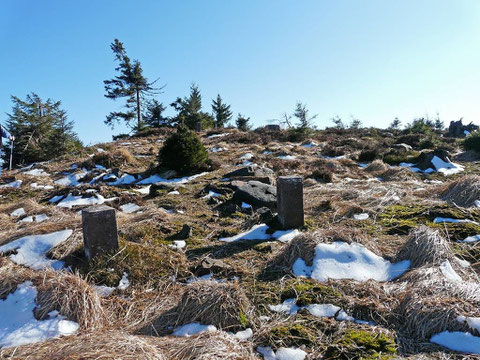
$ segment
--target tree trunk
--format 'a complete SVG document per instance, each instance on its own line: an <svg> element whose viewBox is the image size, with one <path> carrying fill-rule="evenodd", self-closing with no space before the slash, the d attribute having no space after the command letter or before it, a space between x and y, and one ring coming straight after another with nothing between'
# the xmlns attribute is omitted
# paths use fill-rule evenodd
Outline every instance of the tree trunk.
<svg viewBox="0 0 480 360"><path fill-rule="evenodd" d="M141 129L142 120L140 102L140 92L138 88L136 88L136 93L137 111L137 131L140 131Z"/></svg>

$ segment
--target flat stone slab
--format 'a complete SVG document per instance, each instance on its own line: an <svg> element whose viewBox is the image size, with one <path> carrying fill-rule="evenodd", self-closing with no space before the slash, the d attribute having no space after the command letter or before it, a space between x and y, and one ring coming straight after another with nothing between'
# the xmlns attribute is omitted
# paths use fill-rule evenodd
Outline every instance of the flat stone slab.
<svg viewBox="0 0 480 360"><path fill-rule="evenodd" d="M257 181L249 181L245 183L243 182L236 182L237 187L234 194L233 200L237 202L244 202L251 205L258 207L267 207L271 209L275 209L277 205L277 201L276 197L277 193L277 189L273 186Z"/></svg>

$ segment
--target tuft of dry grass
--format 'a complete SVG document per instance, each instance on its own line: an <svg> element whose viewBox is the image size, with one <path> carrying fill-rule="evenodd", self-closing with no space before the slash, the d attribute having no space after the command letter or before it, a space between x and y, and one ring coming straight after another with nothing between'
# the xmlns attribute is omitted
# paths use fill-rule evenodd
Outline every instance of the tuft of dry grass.
<svg viewBox="0 0 480 360"><path fill-rule="evenodd" d="M270 266L284 269L284 270L289 272L293 265L298 258L302 258L310 267L312 265L315 251L315 248L319 241L320 235L319 233L310 233L306 234L302 234L294 238L290 242L280 249L271 262Z"/></svg>
<svg viewBox="0 0 480 360"><path fill-rule="evenodd" d="M390 182L396 181L394 182L399 182L412 180L416 178L416 175L411 170L401 167L390 167L381 174L381 178L385 181Z"/></svg>
<svg viewBox="0 0 480 360"><path fill-rule="evenodd" d="M375 160L365 168L365 171L370 172L383 172L387 170L389 166L382 161L380 160Z"/></svg>
<svg viewBox="0 0 480 360"><path fill-rule="evenodd" d="M137 162L135 158L127 149L121 147L114 150L97 153L92 157L88 159L83 163L82 162L82 167L93 168L96 164L101 165L107 168L118 168L129 165L133 165Z"/></svg>
<svg viewBox="0 0 480 360"><path fill-rule="evenodd" d="M459 179L450 183L441 193L442 199L450 203L463 207L471 207L475 206L475 201L480 199L480 177L476 175L466 175Z"/></svg>
<svg viewBox="0 0 480 360"><path fill-rule="evenodd" d="M398 255L398 259L406 259L410 260L412 268L415 268L427 265L440 265L443 261L453 259L453 254L447 240L442 235L439 230L434 230L426 226L421 226L413 230L412 230L407 241L401 250Z"/></svg>

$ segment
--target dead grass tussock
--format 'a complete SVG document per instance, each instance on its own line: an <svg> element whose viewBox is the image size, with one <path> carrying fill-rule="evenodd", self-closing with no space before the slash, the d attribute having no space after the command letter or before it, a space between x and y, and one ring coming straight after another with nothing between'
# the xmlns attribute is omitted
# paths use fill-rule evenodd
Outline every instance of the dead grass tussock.
<svg viewBox="0 0 480 360"><path fill-rule="evenodd" d="M376 160L371 163L365 168L365 171L370 172L383 172L387 170L389 166L382 161L380 160Z"/></svg>
<svg viewBox="0 0 480 360"><path fill-rule="evenodd" d="M244 292L237 283L219 283L212 281L200 281L189 284L186 288L180 301L177 306L176 311L178 315L175 326L196 322L215 325L217 328L231 330L239 329L251 322L251 305Z"/></svg>
<svg viewBox="0 0 480 360"><path fill-rule="evenodd" d="M480 199L480 177L476 175L467 175L447 185L441 192L442 199L450 203L463 207L471 207L475 206L475 201Z"/></svg>
<svg viewBox="0 0 480 360"><path fill-rule="evenodd" d="M125 148L120 147L110 151L98 152L92 157L82 163L82 167L93 168L97 165L101 165L107 168L118 168L123 167L129 165L133 165L137 162L135 157Z"/></svg>
<svg viewBox="0 0 480 360"><path fill-rule="evenodd" d="M271 266L281 268L286 271L290 271L293 265L298 258L302 258L306 263L307 265L311 266L313 262L315 248L319 241L320 233L309 233L307 234L302 234L294 238L290 242L280 249L271 262Z"/></svg>
<svg viewBox="0 0 480 360"><path fill-rule="evenodd" d="M63 359L76 360L118 359L127 360L165 360L169 359L157 345L154 339L148 337L136 336L124 332L116 331L103 331L60 338L15 348L8 348L0 351L0 357L4 358L21 359L29 360L36 359L63 360Z"/></svg>

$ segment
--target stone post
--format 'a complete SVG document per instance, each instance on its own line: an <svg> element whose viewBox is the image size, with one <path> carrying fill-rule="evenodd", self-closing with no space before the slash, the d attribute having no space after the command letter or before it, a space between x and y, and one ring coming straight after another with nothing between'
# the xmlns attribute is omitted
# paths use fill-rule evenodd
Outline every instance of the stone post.
<svg viewBox="0 0 480 360"><path fill-rule="evenodd" d="M89 260L100 254L118 250L118 238L116 216L115 209L104 205L100 206L93 206L83 210L82 213L82 221L84 245L85 254Z"/></svg>
<svg viewBox="0 0 480 360"><path fill-rule="evenodd" d="M197 132L201 132L202 130L202 122L200 121L196 123L195 126L195 131Z"/></svg>
<svg viewBox="0 0 480 360"><path fill-rule="evenodd" d="M284 230L285 229L297 228L304 225L303 191L303 178L300 176L281 176L277 178L277 202L278 218Z"/></svg>

